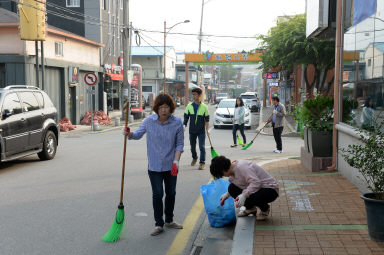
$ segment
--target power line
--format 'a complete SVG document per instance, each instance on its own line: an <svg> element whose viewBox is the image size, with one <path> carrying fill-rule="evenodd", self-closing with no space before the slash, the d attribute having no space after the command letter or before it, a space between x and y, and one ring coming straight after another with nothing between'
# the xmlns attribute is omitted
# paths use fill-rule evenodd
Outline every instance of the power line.
<svg viewBox="0 0 384 255"><path fill-rule="evenodd" d="M54 16L60 17L64 19L74 21L78 23L84 24L88 24L98 26L109 27L109 26L125 28L125 26L120 24L105 22L107 21L102 21L100 20L96 22L89 21L73 17L74 16L69 16L65 14L50 10L46 9L41 9L33 5L26 3L21 3L17 0L11 0L11 1L16 3L22 5L44 12L47 14L51 14ZM44 2L37 1L35 2L42 3ZM93 17L93 19L98 19L94 17ZM91 17L93 16L88 16Z"/></svg>
<svg viewBox="0 0 384 255"><path fill-rule="evenodd" d="M159 50L155 47L153 46L147 41L142 37L143 35L142 33L141 36L139 35L141 39L144 39L142 40L146 43L156 51L162 54L163 55L165 54ZM167 55L165 56L168 58L176 61L177 59ZM154 41L156 42L155 40L147 36L144 36L148 38L149 38Z"/></svg>
<svg viewBox="0 0 384 255"><path fill-rule="evenodd" d="M21 3L17 0L10 0L10 1L42 11L48 14L51 14L58 17L69 20L84 24L88 24L98 26L103 26L105 27L110 26L124 28L126 27L122 24L111 23L104 21L92 16L86 15L73 11L65 9L66 11L79 16L86 17L92 20L95 20L95 22L90 21L77 18L65 14L50 10L37 8L37 7L30 4L25 3ZM255 36L239 36L223 35L205 34L202 36L209 37L225 38L240 39L255 39ZM199 34L193 33L168 32L167 34L177 35L190 36L199 36ZM164 34L164 31L151 30L139 28L135 28L135 30L151 33L159 33ZM54 7L51 3L47 5ZM44 3L37 0L38 3ZM59 7L63 10L64 7ZM55 8L60 8L56 6L55 6Z"/></svg>
<svg viewBox="0 0 384 255"><path fill-rule="evenodd" d="M254 39L257 37L255 36L252 37L248 36L238 36L222 35L204 34L203 35L203 36L208 37L214 37L225 38L244 39ZM199 34L191 33L170 32L165 32L168 34L178 35L193 36L199 36ZM138 30L143 32L154 33L160 33L164 34L164 31L148 30L147 29L135 28L135 30Z"/></svg>

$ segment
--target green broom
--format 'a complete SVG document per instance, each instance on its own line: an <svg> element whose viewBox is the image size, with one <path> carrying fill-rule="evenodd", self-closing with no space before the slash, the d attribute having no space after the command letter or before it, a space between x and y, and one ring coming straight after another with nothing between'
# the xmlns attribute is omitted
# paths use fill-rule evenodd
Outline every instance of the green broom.
<svg viewBox="0 0 384 255"><path fill-rule="evenodd" d="M211 139L210 136L208 129L207 130L207 134L211 147L211 157L212 159L218 156L220 156L220 154L216 152L212 145Z"/></svg>
<svg viewBox="0 0 384 255"><path fill-rule="evenodd" d="M239 145L243 145L244 144L241 138L237 135L237 141Z"/></svg>
<svg viewBox="0 0 384 255"><path fill-rule="evenodd" d="M243 145L244 144L241 138L236 134L238 144L241 145ZM227 110L229 114L231 120L234 125L234 123L230 113L229 109L227 107Z"/></svg>
<svg viewBox="0 0 384 255"><path fill-rule="evenodd" d="M249 148L253 143L253 142L256 138L258 136L268 123L268 121L266 121L262 127L262 128L259 129L259 133L258 131L255 136L252 140L252 141L242 148L242 150L245 150ZM269 120L272 115L270 115L270 117L266 120Z"/></svg>
<svg viewBox="0 0 384 255"><path fill-rule="evenodd" d="M122 175L121 184L120 203L119 203L114 222L109 230L102 238L103 241L108 242L115 242L119 240L124 225L125 219L123 200L124 180L125 170L126 150L127 138L128 137L124 136L124 147L123 154ZM125 128L129 127L128 126L128 113L129 105L127 101L126 105Z"/></svg>

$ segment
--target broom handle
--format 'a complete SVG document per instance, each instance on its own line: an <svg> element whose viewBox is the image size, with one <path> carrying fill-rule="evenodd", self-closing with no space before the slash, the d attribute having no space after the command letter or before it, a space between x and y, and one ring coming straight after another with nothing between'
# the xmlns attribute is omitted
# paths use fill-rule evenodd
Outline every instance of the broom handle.
<svg viewBox="0 0 384 255"><path fill-rule="evenodd" d="M207 133L207 134L211 147L212 148L213 148L211 140L209 133L209 131L206 127Z"/></svg>
<svg viewBox="0 0 384 255"><path fill-rule="evenodd" d="M233 120L230 113L229 109L227 107L227 110L229 114L230 118L233 124Z"/></svg>
<svg viewBox="0 0 384 255"><path fill-rule="evenodd" d="M382 109L376 117L374 121L375 123L377 120L380 116L384 110L383 108L383 111Z"/></svg>
<svg viewBox="0 0 384 255"><path fill-rule="evenodd" d="M124 183L125 169L126 153L127 137L128 136L124 135L124 145L123 156L122 173L121 186L120 203L121 205L123 202L123 197ZM128 116L129 104L127 101L126 106L125 123L125 127L129 126L128 125Z"/></svg>
<svg viewBox="0 0 384 255"><path fill-rule="evenodd" d="M252 140L252 143L256 138L261 132L267 124L267 122L264 122L264 125L262 127ZM267 120L269 120L273 114L273 112L268 118Z"/></svg>

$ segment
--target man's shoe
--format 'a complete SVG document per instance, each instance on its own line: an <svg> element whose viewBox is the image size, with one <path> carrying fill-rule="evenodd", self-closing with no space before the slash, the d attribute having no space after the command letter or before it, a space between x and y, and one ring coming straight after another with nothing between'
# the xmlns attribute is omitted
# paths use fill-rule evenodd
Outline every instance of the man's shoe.
<svg viewBox="0 0 384 255"><path fill-rule="evenodd" d="M235 144L234 144L229 147L233 147L231 148L238 146Z"/></svg>
<svg viewBox="0 0 384 255"><path fill-rule="evenodd" d="M162 233L163 231L164 233L164 231L163 227L158 226L157 225L153 231L152 231L150 235L152 236L156 236Z"/></svg>
<svg viewBox="0 0 384 255"><path fill-rule="evenodd" d="M193 159L191 163L191 166L195 166L197 161L197 159Z"/></svg>
<svg viewBox="0 0 384 255"><path fill-rule="evenodd" d="M281 151L277 149L276 149L272 152L280 154L283 152Z"/></svg>
<svg viewBox="0 0 384 255"><path fill-rule="evenodd" d="M172 223L165 223L165 226L169 228L178 229L183 229L183 226L182 225L175 222L170 222Z"/></svg>
<svg viewBox="0 0 384 255"><path fill-rule="evenodd" d="M205 168L205 163L200 163L198 170L199 169L200 170L204 170Z"/></svg>

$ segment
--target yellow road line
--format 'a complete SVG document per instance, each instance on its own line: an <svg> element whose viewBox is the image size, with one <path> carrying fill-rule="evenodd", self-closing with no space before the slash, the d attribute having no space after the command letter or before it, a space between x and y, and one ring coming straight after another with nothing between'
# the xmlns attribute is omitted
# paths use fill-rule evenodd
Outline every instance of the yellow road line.
<svg viewBox="0 0 384 255"><path fill-rule="evenodd" d="M177 255L182 254L188 241L199 218L203 209L203 200L201 195L199 195L199 197L194 204L187 217L186 218L183 223L183 229L179 231L174 240L172 244L166 254L167 255Z"/></svg>

